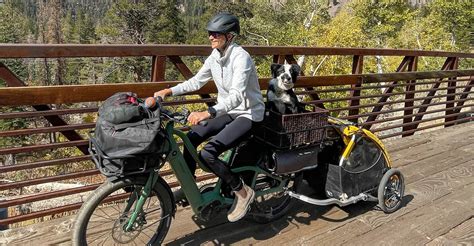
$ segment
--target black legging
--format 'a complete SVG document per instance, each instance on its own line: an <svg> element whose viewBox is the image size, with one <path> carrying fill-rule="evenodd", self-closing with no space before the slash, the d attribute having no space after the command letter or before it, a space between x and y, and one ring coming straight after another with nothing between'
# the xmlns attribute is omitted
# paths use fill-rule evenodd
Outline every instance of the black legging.
<svg viewBox="0 0 474 246"><path fill-rule="evenodd" d="M251 130L253 122L249 118L240 117L233 119L230 115L226 114L209 120L206 126L197 125L192 127L192 130L187 135L194 147L196 147L210 137L213 136L201 151L199 156L206 166L214 173L225 182L230 185L231 189L235 191L242 189L242 183L239 176L231 172L230 168L222 161L218 159L219 155L237 145ZM184 150L184 158L193 175L196 169L196 163L185 147Z"/></svg>

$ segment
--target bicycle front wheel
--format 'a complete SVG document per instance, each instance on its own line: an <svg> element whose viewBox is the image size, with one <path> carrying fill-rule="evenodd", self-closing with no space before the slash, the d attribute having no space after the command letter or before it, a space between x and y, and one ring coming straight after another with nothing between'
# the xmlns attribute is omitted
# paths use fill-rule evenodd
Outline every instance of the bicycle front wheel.
<svg viewBox="0 0 474 246"><path fill-rule="evenodd" d="M169 229L171 221L173 206L169 193L161 183L157 182L150 195L144 203L141 211L130 228L128 224L131 216L134 211L141 192L145 184L146 179L122 179L114 182L107 181L91 194L87 200L80 209L75 222L72 239L73 245L159 245L164 239Z"/></svg>

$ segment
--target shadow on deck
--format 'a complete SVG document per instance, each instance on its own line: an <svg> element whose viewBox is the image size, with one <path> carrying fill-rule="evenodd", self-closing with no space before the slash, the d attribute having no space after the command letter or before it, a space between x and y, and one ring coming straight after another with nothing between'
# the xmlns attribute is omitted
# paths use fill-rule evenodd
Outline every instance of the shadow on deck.
<svg viewBox="0 0 474 246"><path fill-rule="evenodd" d="M319 207L298 202L286 217L269 224L257 224L245 219L235 223L225 223L225 214L216 219L212 224L198 225L191 219L193 213L189 208L179 209L166 240L167 245L201 245L233 244L246 245L252 244L279 245L333 245L346 243L358 245L375 244L401 244L410 245L426 244L430 245L472 243L474 238L474 122L460 125L423 134L386 142L395 167L399 168L405 176L406 188L403 207L392 214L385 214L377 209L374 203L362 202L342 208L335 206ZM31 226L0 232L0 244L23 245L44 245L49 244L70 245L70 230L73 218L63 218Z"/></svg>

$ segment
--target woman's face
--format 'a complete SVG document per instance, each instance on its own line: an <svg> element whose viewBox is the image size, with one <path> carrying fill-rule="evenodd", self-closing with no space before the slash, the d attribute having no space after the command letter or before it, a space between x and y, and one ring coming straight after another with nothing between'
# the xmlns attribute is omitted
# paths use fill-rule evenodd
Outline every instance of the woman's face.
<svg viewBox="0 0 474 246"><path fill-rule="evenodd" d="M224 47L226 40L226 34L219 33L215 32L209 32L209 39L211 43L211 47L214 49L218 48L216 49L222 50Z"/></svg>

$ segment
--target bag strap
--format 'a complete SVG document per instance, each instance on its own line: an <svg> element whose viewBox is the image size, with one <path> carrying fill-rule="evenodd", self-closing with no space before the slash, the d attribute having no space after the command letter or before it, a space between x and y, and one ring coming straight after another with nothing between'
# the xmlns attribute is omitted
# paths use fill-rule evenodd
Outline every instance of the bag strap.
<svg viewBox="0 0 474 246"><path fill-rule="evenodd" d="M155 117L157 118L145 119L141 120L141 121L130 123L126 123L120 124L113 126L113 129L116 131L121 130L126 128L131 127L142 125L144 125L155 122L160 120L160 117Z"/></svg>

